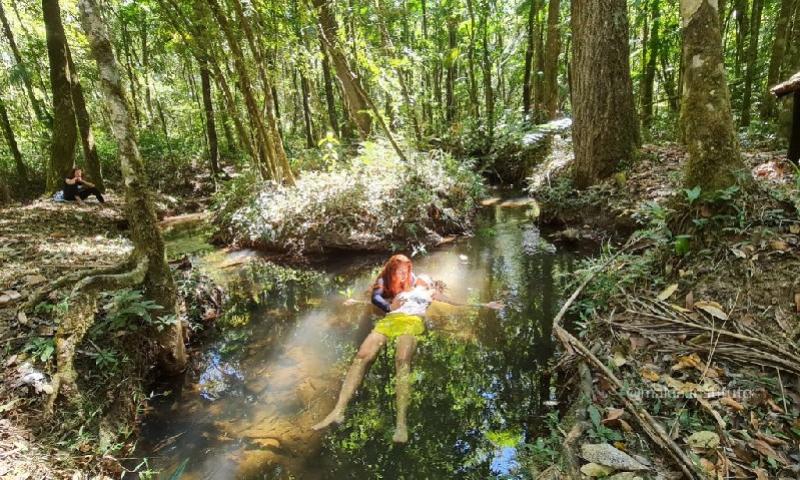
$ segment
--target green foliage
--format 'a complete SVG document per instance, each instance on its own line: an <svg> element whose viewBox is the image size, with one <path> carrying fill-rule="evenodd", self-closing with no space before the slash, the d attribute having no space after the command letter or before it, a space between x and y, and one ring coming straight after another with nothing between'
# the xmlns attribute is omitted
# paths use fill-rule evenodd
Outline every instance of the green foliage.
<svg viewBox="0 0 800 480"><path fill-rule="evenodd" d="M364 142L358 155L341 168L325 172L306 172L293 188L266 182L228 190L218 197L216 223L221 226L225 236L241 245L250 245L262 248L297 252L316 251L333 248L366 249L385 249L429 242L432 232L446 234L464 231L470 226L472 214L482 190L480 179L465 166L442 152L410 152L410 161L402 161L386 142Z"/></svg>
<svg viewBox="0 0 800 480"><path fill-rule="evenodd" d="M54 339L52 338L35 337L28 341L23 348L23 352L28 352L35 358L44 363L48 361L52 356L55 350Z"/></svg>
<svg viewBox="0 0 800 480"><path fill-rule="evenodd" d="M587 407L587 411L591 423L591 427L587 433L592 440L602 443L609 443L615 441L621 441L622 437L618 432L609 428L602 424L602 416L597 406L592 404Z"/></svg>

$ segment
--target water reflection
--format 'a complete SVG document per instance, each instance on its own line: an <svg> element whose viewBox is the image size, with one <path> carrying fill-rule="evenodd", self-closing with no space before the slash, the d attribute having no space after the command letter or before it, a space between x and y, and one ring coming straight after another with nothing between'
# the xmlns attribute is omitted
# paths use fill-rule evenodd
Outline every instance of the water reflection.
<svg viewBox="0 0 800 480"><path fill-rule="evenodd" d="M410 444L398 447L391 443L394 419L393 352L391 346L376 360L343 425L321 435L309 429L332 407L345 369L358 344L370 330L375 317L369 308L342 307L340 291L362 292L368 288L380 260L373 258L367 266L343 258L315 287L302 291L287 289L281 297L270 298L252 313L248 324L235 330L239 339L222 338L210 347L202 370L187 376L182 389L155 404L144 425L139 455L150 457L155 465L167 473L186 458L191 459L184 478L450 478L524 477L519 449L539 426L550 386L541 369L553 353L549 321L555 313L563 289L556 275L571 271L575 255L551 249L521 209L495 208L486 211L475 236L416 260L416 270L447 282L451 298L475 301L504 300L508 307L501 312L453 307L435 302L428 318L429 330L419 347L414 366L414 392L409 416Z"/></svg>

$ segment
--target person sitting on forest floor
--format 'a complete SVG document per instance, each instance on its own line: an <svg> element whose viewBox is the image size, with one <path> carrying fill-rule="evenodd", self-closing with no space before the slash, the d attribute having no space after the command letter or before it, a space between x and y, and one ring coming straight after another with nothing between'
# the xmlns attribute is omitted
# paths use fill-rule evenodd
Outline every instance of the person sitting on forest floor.
<svg viewBox="0 0 800 480"><path fill-rule="evenodd" d="M74 201L81 203L91 195L94 195L100 203L106 203L101 193L95 185L83 179L81 168L73 168L68 176L65 180L63 188L63 199L69 201Z"/></svg>
<svg viewBox="0 0 800 480"><path fill-rule="evenodd" d="M404 443L408 441L407 410L411 395L411 362L416 346L418 337L425 332L425 323L423 318L434 300L457 306L467 306L444 297L444 283L435 282L426 275L420 275L413 288L408 288L396 294L389 306L389 313L377 322L373 330L362 343L345 377L336 405L326 418L311 428L319 431L334 423L341 423L344 419L345 410L369 368L388 339L395 339L396 344L395 357L396 371L395 382L397 415L395 432L392 440L397 443ZM484 304L470 305L495 309L503 308L497 301ZM344 303L350 305L360 302L349 300Z"/></svg>

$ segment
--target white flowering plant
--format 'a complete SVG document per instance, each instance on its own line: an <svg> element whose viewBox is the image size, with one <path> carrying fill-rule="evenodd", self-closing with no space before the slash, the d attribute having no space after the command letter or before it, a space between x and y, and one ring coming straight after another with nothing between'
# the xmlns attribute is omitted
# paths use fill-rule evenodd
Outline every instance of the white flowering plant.
<svg viewBox="0 0 800 480"><path fill-rule="evenodd" d="M468 163L461 162L440 151L408 152L408 161L402 161L386 141L363 142L356 157L329 171L307 171L300 176L295 186L286 186L271 182L260 182L251 177L245 177L238 183L251 182L247 185L231 185L218 197L216 221L221 238L238 246L289 252L299 254L336 249L357 250L393 250L419 245L436 244L445 235L462 233L469 230L478 199L484 193L481 180Z"/></svg>

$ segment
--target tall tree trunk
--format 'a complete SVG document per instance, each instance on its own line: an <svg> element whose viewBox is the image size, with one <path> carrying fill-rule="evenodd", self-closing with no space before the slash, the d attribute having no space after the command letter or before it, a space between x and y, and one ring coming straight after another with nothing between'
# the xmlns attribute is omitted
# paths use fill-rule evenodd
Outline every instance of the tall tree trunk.
<svg viewBox="0 0 800 480"><path fill-rule="evenodd" d="M641 111L642 127L646 131L652 126L653 110L654 84L658 56L660 48L659 30L660 26L660 10L658 0L651 0L650 6L651 26L649 36L648 54L644 68L644 73L642 77L641 99L642 113Z"/></svg>
<svg viewBox="0 0 800 480"><path fill-rule="evenodd" d="M475 70L476 35L477 29L475 18L474 6L472 0L466 0L470 22L470 37L468 51L468 69L469 89L470 103L473 107L473 115L475 122L481 118L480 111L480 103L478 97L478 88Z"/></svg>
<svg viewBox="0 0 800 480"><path fill-rule="evenodd" d="M243 52L226 16L217 0L207 0L207 4L210 8L212 13L224 35L231 51L231 55L238 78L238 82L242 96L256 135L256 146L262 153L258 166L263 178L276 180L280 179L278 168L270 154L273 150L272 146L274 139L270 137L252 88L252 84L245 60Z"/></svg>
<svg viewBox="0 0 800 480"><path fill-rule="evenodd" d="M755 80L757 65L758 67L758 51L760 31L763 7L763 0L753 0L750 29L750 40L748 45L746 69L741 111L740 124L745 127L750 125L751 120L751 107L753 84Z"/></svg>
<svg viewBox="0 0 800 480"><path fill-rule="evenodd" d="M52 122L52 118L43 106L41 101L35 94L32 83L30 73L26 64L24 61L17 45L3 6L2 1L0 1L0 19L5 37L10 47L16 63L20 71L23 83L34 113L39 121L43 123L49 128Z"/></svg>
<svg viewBox="0 0 800 480"><path fill-rule="evenodd" d="M736 24L736 39L735 50L734 75L737 81L742 78L742 67L745 63L746 47L749 35L748 4L748 0L734 0L734 5Z"/></svg>
<svg viewBox="0 0 800 480"><path fill-rule="evenodd" d="M208 143L209 164L212 175L215 176L219 173L219 157L218 142L211 90L210 74L207 60L203 59L200 63L200 73L202 97L204 110L206 135Z"/></svg>
<svg viewBox="0 0 800 480"><path fill-rule="evenodd" d="M323 72L323 76L326 102L329 126L337 137L341 135L338 123L333 85L328 56L325 50L322 38L320 36L319 40L321 57L322 57L321 68Z"/></svg>
<svg viewBox="0 0 800 480"><path fill-rule="evenodd" d="M310 109L309 98L310 93L309 90L308 81L304 74L300 71L300 80L303 112L304 124L304 128L307 146L309 148L316 148L316 143L314 139L312 114Z"/></svg>
<svg viewBox="0 0 800 480"><path fill-rule="evenodd" d="M536 123L542 123L546 116L544 110L544 104L545 98L543 73L545 61L545 46L544 39L546 27L543 21L540 17L541 14L537 15L536 36L536 51L535 56L536 60L534 82L534 118Z"/></svg>
<svg viewBox="0 0 800 480"><path fill-rule="evenodd" d="M495 103L492 75L492 65L488 39L488 26L489 6L488 3L481 17L482 43L482 63L485 105L486 145L486 149L490 148L493 142L495 117L494 119Z"/></svg>
<svg viewBox="0 0 800 480"><path fill-rule="evenodd" d="M75 114L72 102L70 75L68 71L67 48L66 39L60 15L58 0L42 0L43 16L45 26L53 105L53 131L47 173L46 187L48 192L53 192L59 189L73 164L77 133Z"/></svg>
<svg viewBox="0 0 800 480"><path fill-rule="evenodd" d="M633 159L639 140L637 117L633 98L629 59L627 6L625 0L572 0L571 5L571 22L573 34L572 84L573 114L573 133L575 156L574 180L577 187L585 188L612 174L620 164Z"/></svg>
<svg viewBox="0 0 800 480"><path fill-rule="evenodd" d="M273 164L277 174L277 178L289 184L294 184L294 177L286 155L273 108L273 103L271 81L265 70L266 61L259 48L251 28L249 19L244 15L241 0L232 0L232 4L238 18L239 24L244 32L252 55L255 60L259 77L261 81L265 107L264 111L266 119L266 135L268 140L265 144L269 154L270 160Z"/></svg>
<svg viewBox="0 0 800 480"><path fill-rule="evenodd" d="M540 0L530 0L530 8L527 21L526 44L523 72L523 102L522 100L523 112L527 117L530 113L533 96L533 64L535 49L536 30L535 28L536 20L540 6Z"/></svg>
<svg viewBox="0 0 800 480"><path fill-rule="evenodd" d="M0 97L0 127L2 127L4 137L14 160L14 162L17 176L21 184L26 184L29 178L27 167L24 162L15 137L7 111L4 100Z"/></svg>
<svg viewBox="0 0 800 480"><path fill-rule="evenodd" d="M699 186L706 192L730 186L735 182L734 171L742 166L733 125L729 94L723 59L722 44L716 0L680 0L681 14L683 29L683 63L685 68L681 115L681 126L688 152L685 170L684 184L689 188Z"/></svg>
<svg viewBox="0 0 800 480"><path fill-rule="evenodd" d="M80 80L72 58L68 44L66 47L71 90L71 95L83 153L87 171L88 177L101 192L105 192L105 188L100 159L97 150L91 126L91 120L87 108Z"/></svg>
<svg viewBox="0 0 800 480"><path fill-rule="evenodd" d="M660 48L659 53L661 80L668 103L670 111L674 113L678 112L680 107L678 95L676 91L675 79L674 73L670 67L669 62L669 48Z"/></svg>
<svg viewBox="0 0 800 480"><path fill-rule="evenodd" d="M454 121L456 112L455 101L455 83L457 64L457 34L456 30L457 24L457 19L451 16L447 20L448 48L447 55L445 56L446 80L445 87L445 110L446 114L445 117L448 124Z"/></svg>
<svg viewBox="0 0 800 480"><path fill-rule="evenodd" d="M359 78L348 63L338 44L336 20L329 0L313 0L312 2L318 14L317 18L320 35L326 50L331 60L338 79L342 88L344 103L351 120L356 124L362 139L366 139L372 133L372 118L369 112L370 108L368 100L365 96Z"/></svg>
<svg viewBox="0 0 800 480"><path fill-rule="evenodd" d="M769 90L781 80L780 75L782 66L787 48L787 36L792 12L792 8L796 2L793 0L781 0L780 9L775 20L775 28L769 63L766 87L762 95L761 116L764 121L773 118L776 114L776 102L774 97Z"/></svg>
<svg viewBox="0 0 800 480"><path fill-rule="evenodd" d="M125 96L117 63L102 19L95 0L78 0L82 24L90 45L91 51L100 71L100 82L111 112L111 127L117 143L124 188L126 215L130 225L131 239L134 245L134 256L146 261L146 270L143 281L146 295L162 307L161 315L177 315L177 289L170 269L165 260L165 250L149 188L145 182L147 177L137 144L135 129L128 102ZM159 334L158 343L161 348L161 364L167 371L178 372L186 366L186 355L183 340L183 328L179 318L175 318L174 324Z"/></svg>
<svg viewBox="0 0 800 480"><path fill-rule="evenodd" d="M551 120L555 118L557 112L558 106L559 89L558 84L558 62L561 48L560 13L560 8L561 4L560 0L550 0L548 7L547 36L544 71L544 90L546 119Z"/></svg>

